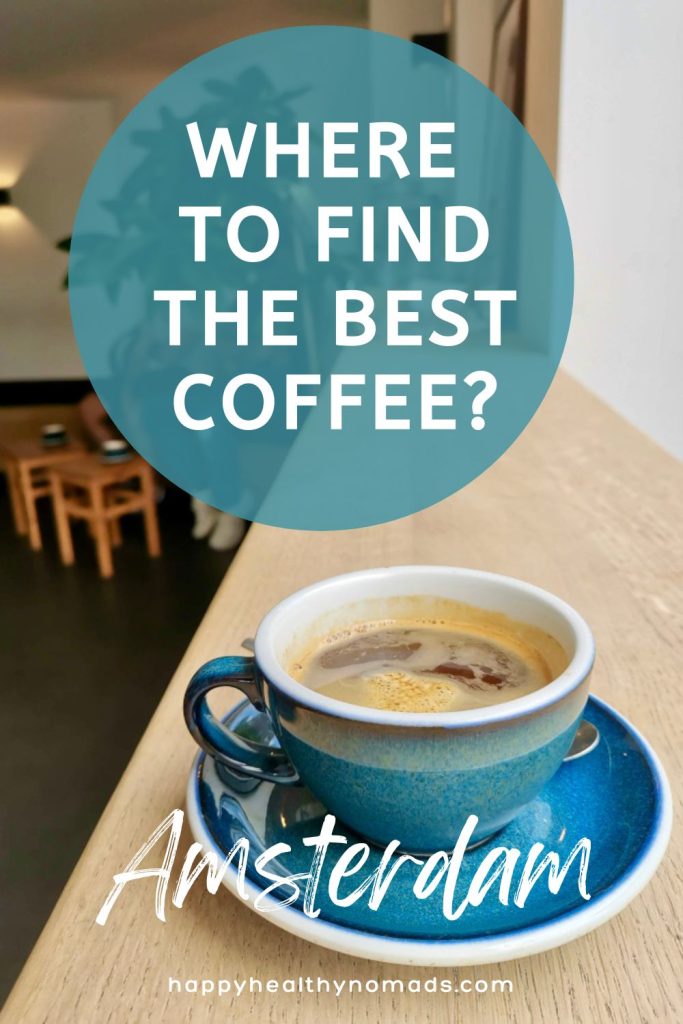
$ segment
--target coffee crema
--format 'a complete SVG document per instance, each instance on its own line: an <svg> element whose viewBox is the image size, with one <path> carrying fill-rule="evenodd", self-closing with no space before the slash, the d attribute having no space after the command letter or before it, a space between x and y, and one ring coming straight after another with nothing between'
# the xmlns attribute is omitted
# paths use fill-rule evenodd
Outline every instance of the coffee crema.
<svg viewBox="0 0 683 1024"><path fill-rule="evenodd" d="M559 643L543 631L495 613L480 612L478 621L477 610L463 605L467 612L462 621L412 618L385 619L365 622L328 634L310 644L289 666L290 675L307 687L346 703L399 712L446 712L481 708L524 696L545 686L567 666L567 658Z"/></svg>

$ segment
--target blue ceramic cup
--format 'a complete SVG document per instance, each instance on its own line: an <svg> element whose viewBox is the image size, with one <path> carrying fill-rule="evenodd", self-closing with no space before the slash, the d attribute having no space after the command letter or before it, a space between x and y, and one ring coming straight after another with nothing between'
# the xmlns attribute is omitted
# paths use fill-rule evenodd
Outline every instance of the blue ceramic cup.
<svg viewBox="0 0 683 1024"><path fill-rule="evenodd" d="M594 652L593 636L584 620L564 601L534 586L508 577L467 569L433 566L402 566L361 571L328 579L292 594L266 615L255 636L255 657L219 657L207 663L192 678L185 696L185 719L199 746L235 773L284 785L304 783L329 811L361 835L383 846L398 839L403 849L420 852L451 849L470 814L480 819L471 841L480 842L507 824L540 790L559 767L572 742L586 702ZM404 713L348 704L317 692L296 681L285 668L309 641L360 622L396 616L398 603L437 602L446 599L501 614L538 628L554 637L566 652L567 668L553 681L526 696L474 710L433 713ZM216 686L239 689L270 719L275 739L270 747L231 732L212 713L205 698Z"/></svg>

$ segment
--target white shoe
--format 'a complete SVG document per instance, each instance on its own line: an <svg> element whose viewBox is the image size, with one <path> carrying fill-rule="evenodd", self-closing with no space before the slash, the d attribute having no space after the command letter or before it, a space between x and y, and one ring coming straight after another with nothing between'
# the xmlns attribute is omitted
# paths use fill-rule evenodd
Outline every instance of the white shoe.
<svg viewBox="0 0 683 1024"><path fill-rule="evenodd" d="M211 533L208 543L212 549L222 551L236 547L244 534L245 528L243 520L230 514L224 513L219 513L218 520Z"/></svg>
<svg viewBox="0 0 683 1024"><path fill-rule="evenodd" d="M191 503L192 510L194 514L195 520L191 535L195 539L202 539L207 537L215 527L220 517L220 511L193 497Z"/></svg>

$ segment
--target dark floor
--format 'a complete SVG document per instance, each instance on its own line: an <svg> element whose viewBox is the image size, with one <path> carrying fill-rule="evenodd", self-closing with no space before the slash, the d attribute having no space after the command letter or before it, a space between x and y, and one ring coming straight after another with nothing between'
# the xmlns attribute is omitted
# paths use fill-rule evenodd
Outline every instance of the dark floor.
<svg viewBox="0 0 683 1024"><path fill-rule="evenodd" d="M59 563L49 507L42 502L44 552L34 554L13 531L6 492L2 488L0 496L0 672L2 695L0 730L1 813L0 818L0 1006L22 966L154 710L232 557L190 538L191 518L188 496L171 489L159 506L163 553L159 560L147 559L139 516L123 520L124 544L115 554L116 577L106 582L98 578L91 542L82 526L75 527L76 565L66 569Z"/></svg>

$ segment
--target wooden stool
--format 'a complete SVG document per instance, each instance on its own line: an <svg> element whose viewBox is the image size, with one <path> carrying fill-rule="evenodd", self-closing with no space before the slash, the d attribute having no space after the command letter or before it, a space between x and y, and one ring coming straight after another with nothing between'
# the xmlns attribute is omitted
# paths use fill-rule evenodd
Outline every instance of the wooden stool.
<svg viewBox="0 0 683 1024"><path fill-rule="evenodd" d="M69 520L73 518L86 520L94 538L100 574L104 579L113 576L112 544L118 544L121 540L119 519L124 515L134 512L143 512L148 555L157 557L161 553L152 468L139 456L118 464L103 463L99 455L86 455L68 463L53 467L50 473L56 527L61 558L66 566L74 563L74 553Z"/></svg>
<svg viewBox="0 0 683 1024"><path fill-rule="evenodd" d="M36 551L42 549L42 541L37 513L36 499L51 493L49 474L51 468L83 456L84 446L80 441L72 441L62 446L46 447L38 440L26 439L0 441L0 458L4 461L15 528L19 535L28 536L31 549Z"/></svg>

